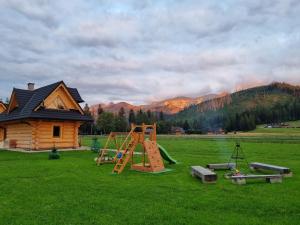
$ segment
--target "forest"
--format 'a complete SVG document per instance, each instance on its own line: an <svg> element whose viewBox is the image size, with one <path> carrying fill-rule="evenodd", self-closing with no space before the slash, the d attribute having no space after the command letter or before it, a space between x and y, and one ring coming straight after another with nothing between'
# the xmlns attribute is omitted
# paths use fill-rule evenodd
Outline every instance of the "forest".
<svg viewBox="0 0 300 225"><path fill-rule="evenodd" d="M105 112L99 104L97 115L93 124L86 124L81 128L81 132L85 134L106 134L112 131L128 131L131 123L139 124L144 123L148 124L157 123L158 133L163 134L167 134L171 132L173 127L180 127L184 129L186 133L205 134L209 132L217 133L220 132L247 131L254 130L258 124L278 124L287 121L300 120L300 87L291 85L284 83L272 83L272 84L244 90L218 98L206 101L197 105L193 105L174 115L167 115L162 112L155 112L139 110L137 112L130 110L127 114L123 108L116 114L109 112ZM90 114L88 104L84 109L85 113Z"/></svg>

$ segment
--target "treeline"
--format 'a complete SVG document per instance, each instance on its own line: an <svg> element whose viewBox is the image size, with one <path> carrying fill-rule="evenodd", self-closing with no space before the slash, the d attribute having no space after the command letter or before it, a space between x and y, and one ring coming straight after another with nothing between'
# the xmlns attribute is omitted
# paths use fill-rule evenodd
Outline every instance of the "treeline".
<svg viewBox="0 0 300 225"><path fill-rule="evenodd" d="M255 129L257 124L277 124L282 122L298 120L300 119L300 100L297 98L293 98L292 100L288 100L284 102L279 102L274 105L270 107L267 107L263 105L259 105L252 109L245 112L241 114L235 113L235 114L229 111L226 120L224 128L228 131L241 130L247 131Z"/></svg>
<svg viewBox="0 0 300 225"><path fill-rule="evenodd" d="M188 123L190 125L185 125L185 127L190 127L189 132L192 133L222 132L243 131L248 131L256 129L256 126L260 124L278 124L282 122L298 120L300 119L300 99L296 98L288 98L287 100L282 102L278 102L273 105L268 105L260 104L250 109L243 111L237 111L237 109L233 107L226 107L221 110L213 110L202 113L198 113L197 119L189 120Z"/></svg>
<svg viewBox="0 0 300 225"><path fill-rule="evenodd" d="M173 119L176 121L181 121L187 119L190 126L190 132L202 133L215 132L247 131L255 129L256 125L278 123L300 119L300 87L284 83L275 82L269 85L252 88L236 92L230 95L211 100L195 105L189 107L175 115Z"/></svg>
<svg viewBox="0 0 300 225"><path fill-rule="evenodd" d="M258 124L274 124L289 121L300 120L300 87L291 85L284 83L274 83L269 85L249 89L237 92L220 98L207 101L197 105L193 105L175 115L171 116L166 115L162 112L158 113L149 111L144 111L140 110L135 113L132 109L127 115L122 107L117 114L108 112L104 112L100 105L98 109L97 120L93 123L82 126L81 132L85 134L95 134L108 133L112 131L129 131L131 123L140 124L144 123L149 124L157 123L158 133L166 134L172 132L172 128L182 128L187 133L191 133L204 134L209 132L220 133L218 132L246 131L254 130ZM86 104L85 113L90 114L88 106Z"/></svg>
<svg viewBox="0 0 300 225"><path fill-rule="evenodd" d="M93 135L98 134L108 134L113 131L122 132L126 132L130 130L130 124L134 123L135 124L143 124L141 123L150 124L157 123L157 133L164 134L169 133L172 127L172 123L169 121L167 121L163 112L155 113L157 112L151 112L150 110L146 111L140 110L136 112L134 110L130 110L128 116L122 106L117 114L111 112L107 112L102 109L101 105L99 105L97 111L97 115L95 121L92 123L85 123L81 128L80 132L83 134ZM84 108L85 115L91 115L91 113L88 105L86 104Z"/></svg>
<svg viewBox="0 0 300 225"><path fill-rule="evenodd" d="M99 106L97 113L97 119L92 123L84 124L81 128L81 134L107 134L113 131L125 132L130 130L130 123L139 124L150 124L157 123L157 132L161 134L168 134L172 132L172 127L179 127L189 134L205 134L209 132L217 133L221 132L246 131L254 130L258 124L274 124L287 121L300 120L300 99L296 98L289 99L285 101L277 103L273 105L268 105L260 104L253 108L243 111L237 111L237 109L233 107L226 107L221 110L212 110L202 113L198 113L197 117L191 120L173 117L169 118L162 112L158 113L154 112L140 110L136 112L131 109L127 116L123 107L117 114L106 112ZM84 109L86 114L91 115L87 104Z"/></svg>

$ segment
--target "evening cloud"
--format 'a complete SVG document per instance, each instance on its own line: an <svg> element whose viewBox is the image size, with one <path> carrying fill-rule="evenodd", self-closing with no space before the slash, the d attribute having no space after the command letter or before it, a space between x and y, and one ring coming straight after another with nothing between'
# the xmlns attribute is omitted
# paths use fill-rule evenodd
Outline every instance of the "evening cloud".
<svg viewBox="0 0 300 225"><path fill-rule="evenodd" d="M138 103L182 95L193 96L224 91L233 91L246 85L266 84L276 80L300 84L300 3L296 0L260 0L244 1L240 0L208 1L189 0L177 1L166 0L156 1L124 0L125 1L89 0L59 1L35 0L28 1L16 0L5 1L0 0L0 97L4 98L9 96L12 87L25 88L26 82L34 82L40 86L63 79L69 86L77 87L85 100L89 103L116 101L127 101Z"/></svg>

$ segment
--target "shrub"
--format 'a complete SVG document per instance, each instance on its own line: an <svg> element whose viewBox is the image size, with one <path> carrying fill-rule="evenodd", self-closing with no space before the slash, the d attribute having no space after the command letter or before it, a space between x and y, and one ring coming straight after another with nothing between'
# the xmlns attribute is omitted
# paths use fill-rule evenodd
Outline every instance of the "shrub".
<svg viewBox="0 0 300 225"><path fill-rule="evenodd" d="M61 158L60 157L60 156L56 148L54 147L49 154L49 160L53 160Z"/></svg>
<svg viewBox="0 0 300 225"><path fill-rule="evenodd" d="M91 151L97 153L101 152L100 151L101 145L97 138L95 136L92 140Z"/></svg>

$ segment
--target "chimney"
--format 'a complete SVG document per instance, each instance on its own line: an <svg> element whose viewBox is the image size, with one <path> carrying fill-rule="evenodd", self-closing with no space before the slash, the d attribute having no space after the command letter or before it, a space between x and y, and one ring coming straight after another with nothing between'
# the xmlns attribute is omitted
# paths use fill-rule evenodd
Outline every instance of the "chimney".
<svg viewBox="0 0 300 225"><path fill-rule="evenodd" d="M28 84L28 90L33 91L34 89L34 85L36 84L32 83L28 83L27 86Z"/></svg>

